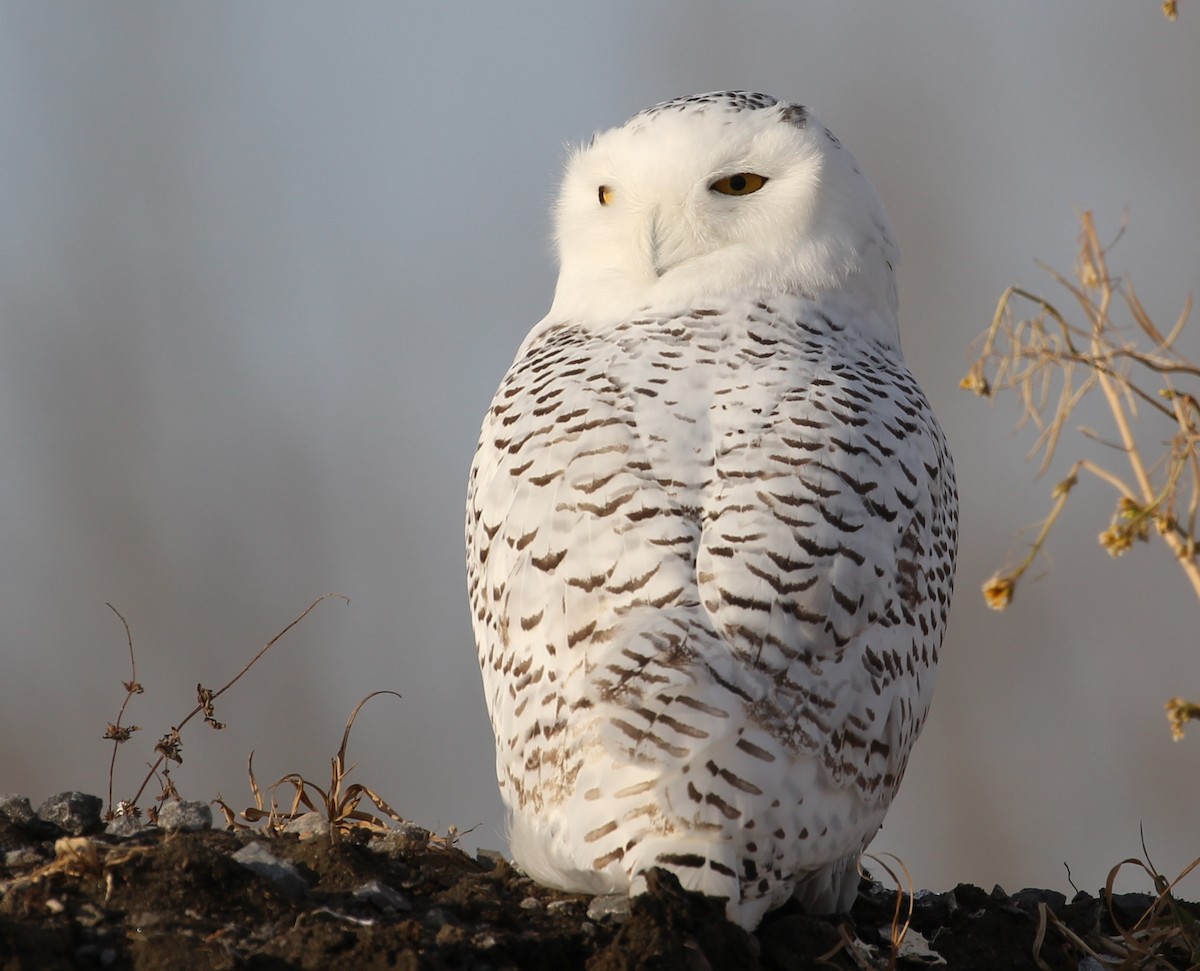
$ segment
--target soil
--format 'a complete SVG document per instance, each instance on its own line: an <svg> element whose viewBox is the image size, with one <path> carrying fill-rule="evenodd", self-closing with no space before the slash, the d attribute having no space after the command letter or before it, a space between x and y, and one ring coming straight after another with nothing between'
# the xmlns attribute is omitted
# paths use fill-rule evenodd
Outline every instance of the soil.
<svg viewBox="0 0 1200 971"><path fill-rule="evenodd" d="M496 969L627 971L634 969L854 969L887 967L897 890L865 880L850 915L810 918L792 903L770 914L753 935L726 921L720 901L681 891L672 875L656 871L651 892L630 902L561 893L538 886L494 852L471 856L410 825L378 835L359 828L340 838L208 829L166 832L154 826L122 839L102 833L69 836L41 819L14 821L0 813L0 971L106 968L148 971L191 969ZM918 893L897 968L943 967L976 971L1103 968L1084 948L1111 955L1107 942L1121 939L1103 895L1078 894L1070 903L1053 891L1024 891L1013 895L962 885L947 893ZM1148 895L1120 895L1113 900L1113 915L1130 928L1153 901ZM234 856L256 842L257 863ZM1154 967L1188 967L1184 955ZM1183 904L1194 917L1200 908Z"/></svg>

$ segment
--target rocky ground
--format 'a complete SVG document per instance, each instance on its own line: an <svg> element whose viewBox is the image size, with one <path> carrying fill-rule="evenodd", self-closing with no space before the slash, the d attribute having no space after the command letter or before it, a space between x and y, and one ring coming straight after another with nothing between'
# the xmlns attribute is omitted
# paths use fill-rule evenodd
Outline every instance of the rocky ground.
<svg viewBox="0 0 1200 971"><path fill-rule="evenodd" d="M36 811L20 797L0 797L0 971L107 968L146 971L193 969L575 969L723 969L888 968L942 967L975 971L1027 969L1196 968L1187 941L1200 906L1162 906L1154 924L1130 933L1155 898L1131 893L1112 899L1080 893L1070 902L1055 892L1026 890L1012 895L962 885L947 893L919 893L901 946L893 948L896 890L866 881L850 915L812 919L790 905L769 915L753 936L726 921L719 902L683 892L670 874L659 874L653 892L630 903L555 892L539 887L493 852L471 856L416 827L402 825L381 833L358 827L333 842L324 821L312 814L281 835L211 828L211 814L205 804L165 804L157 827L124 816L105 827L99 799L75 793L52 797Z"/></svg>

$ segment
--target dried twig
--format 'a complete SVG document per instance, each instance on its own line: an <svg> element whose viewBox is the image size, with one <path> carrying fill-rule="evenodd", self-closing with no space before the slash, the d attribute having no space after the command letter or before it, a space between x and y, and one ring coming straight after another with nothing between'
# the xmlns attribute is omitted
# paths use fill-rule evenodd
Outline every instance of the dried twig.
<svg viewBox="0 0 1200 971"><path fill-rule="evenodd" d="M911 875L903 861L899 857L889 853L882 856L872 854L867 857L883 868L896 886L896 901L889 933L890 948L887 970L895 971L896 965L904 939L910 927L914 909L914 887ZM903 874L904 880L882 857L893 859ZM901 917L907 899L907 912ZM909 890L906 897L905 886Z"/></svg>
<svg viewBox="0 0 1200 971"><path fill-rule="evenodd" d="M109 724L103 738L113 740L113 747L108 774L108 802L106 818L110 820L116 815L113 805L113 784L118 747L130 738L133 732L140 730L140 725L122 725L122 720L127 706L133 695L143 693L144 689L137 679L135 658L130 628L124 616L110 603L105 604L119 617L125 629L130 657L131 669L130 679L122 683L126 693L118 713L116 722ZM136 807L123 801L118 809L123 812L137 812Z"/></svg>
<svg viewBox="0 0 1200 971"><path fill-rule="evenodd" d="M1099 542L1111 556L1120 556L1155 531L1167 545L1200 599L1200 381L1200 367L1176 346L1190 316L1191 299L1165 335L1152 321L1129 281L1112 278L1090 214L1081 213L1080 249L1073 281L1050 269L1051 278L1074 298L1085 324L1075 324L1049 301L1022 288L1011 287L1003 294L978 356L961 384L981 396L994 397L1003 390L1017 395L1023 410L1018 426L1030 424L1039 432L1028 457L1040 456L1039 475L1051 467L1077 406L1091 393L1098 390L1111 417L1119 461L1109 464L1079 458L1052 491L1053 505L1029 551L1018 565L997 572L982 585L987 605L1002 610L1011 603L1018 582L1039 555L1082 472L1104 482L1117 493L1116 507L1108 527L1099 533ZM1200 716L1200 707L1177 697L1166 704L1175 738L1181 737L1184 723ZM1018 299L1035 305L1034 316L1016 321L1013 306ZM1129 322L1120 327L1115 319L1120 306ZM1093 431L1079 429L1084 436L1102 442ZM1157 420L1164 432L1151 430L1150 420Z"/></svg>
<svg viewBox="0 0 1200 971"><path fill-rule="evenodd" d="M158 757L150 766L147 774L131 800L124 801L121 805L135 807L152 778L156 778L161 766L166 782L160 781L164 791L160 793L159 802L168 796L177 795L170 777L169 767L163 765L164 761L181 763L181 730L198 714L203 713L205 721L217 730L224 727L215 717L213 705L216 700L234 685L286 634L306 617L317 606L327 599L336 598L349 603L349 599L341 594L331 593L319 597L264 645L244 666L240 671L220 688L214 691L197 684L197 704L182 720L161 738L155 747ZM130 640L131 658L132 645Z"/></svg>

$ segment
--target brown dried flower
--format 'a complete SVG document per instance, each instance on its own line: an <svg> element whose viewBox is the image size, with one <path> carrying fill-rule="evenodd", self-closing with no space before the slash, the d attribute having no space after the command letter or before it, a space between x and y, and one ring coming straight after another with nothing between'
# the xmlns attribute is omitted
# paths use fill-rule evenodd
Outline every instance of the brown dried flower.
<svg viewBox="0 0 1200 971"><path fill-rule="evenodd" d="M204 687L198 683L196 688L198 703L203 712L205 722L209 724L214 730L221 730L225 728L225 723L216 720L213 703L215 695L213 691Z"/></svg>
<svg viewBox="0 0 1200 971"><path fill-rule="evenodd" d="M1003 610L1009 606L1013 598L1016 582L1015 578L1010 575L995 575L983 584L982 589L985 601L989 607L995 610Z"/></svg>
<svg viewBox="0 0 1200 971"><path fill-rule="evenodd" d="M122 743L129 740L133 732L140 730L140 726L135 725L123 726L116 725L112 723L108 723L106 731L102 738Z"/></svg>
<svg viewBox="0 0 1200 971"><path fill-rule="evenodd" d="M1178 741L1183 739L1185 726L1189 720L1200 720L1200 705L1186 701L1181 697L1173 697L1166 702L1165 706L1173 740Z"/></svg>
<svg viewBox="0 0 1200 971"><path fill-rule="evenodd" d="M1134 536L1132 531L1128 526L1121 524L1114 524L1099 535L1098 540L1108 553L1115 558L1120 556L1131 548Z"/></svg>
<svg viewBox="0 0 1200 971"><path fill-rule="evenodd" d="M967 375L960 380L960 387L983 397L990 396L991 389L984 372L982 359L973 365Z"/></svg>
<svg viewBox="0 0 1200 971"><path fill-rule="evenodd" d="M181 749L181 740L178 728L173 727L170 732L166 733L155 746L155 751L165 758L178 764L182 764Z"/></svg>

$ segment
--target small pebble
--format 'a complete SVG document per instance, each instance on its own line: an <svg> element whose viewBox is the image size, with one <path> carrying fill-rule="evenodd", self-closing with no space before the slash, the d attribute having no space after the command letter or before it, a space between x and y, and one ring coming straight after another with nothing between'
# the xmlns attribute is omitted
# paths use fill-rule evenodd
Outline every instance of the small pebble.
<svg viewBox="0 0 1200 971"><path fill-rule="evenodd" d="M272 854L263 843L255 841L248 844L232 855L232 859L253 872L271 881L283 892L295 895L303 894L307 889L307 883L293 864L279 859Z"/></svg>
<svg viewBox="0 0 1200 971"><path fill-rule="evenodd" d="M610 894L595 897L588 906L587 915L591 920L599 921L609 916L619 922L626 920L630 916L631 902L630 897L625 894Z"/></svg>
<svg viewBox="0 0 1200 971"><path fill-rule="evenodd" d="M524 910L538 910L543 909L543 902L536 897L530 896L523 899L520 903L520 908Z"/></svg>
<svg viewBox="0 0 1200 971"><path fill-rule="evenodd" d="M426 923L437 928L441 928L447 925L458 923L453 915L445 909L438 907L429 909L424 918Z"/></svg>
<svg viewBox="0 0 1200 971"><path fill-rule="evenodd" d="M383 834L372 836L369 846L378 852L393 854L403 854L410 851L424 849L428 844L430 836L429 831L410 823L403 823Z"/></svg>
<svg viewBox="0 0 1200 971"><path fill-rule="evenodd" d="M379 880L373 880L353 890L353 897L359 900L370 903L382 911L389 913L400 911L408 912L412 910L412 905L408 898Z"/></svg>
<svg viewBox="0 0 1200 971"><path fill-rule="evenodd" d="M198 801L184 801L172 799L164 803L159 810L157 822L158 827L165 831L183 831L188 832L208 830L212 828L212 809L207 803Z"/></svg>
<svg viewBox="0 0 1200 971"><path fill-rule="evenodd" d="M7 868L13 869L36 866L44 861L44 856L36 850L30 847L21 847L4 853L4 863Z"/></svg>
<svg viewBox="0 0 1200 971"><path fill-rule="evenodd" d="M330 828L329 822L319 812L309 812L289 821L283 827L283 832L298 835L301 840L328 835Z"/></svg>
<svg viewBox="0 0 1200 971"><path fill-rule="evenodd" d="M129 837L141 832L146 828L144 820L130 813L115 816L106 826L105 831L107 835L118 837Z"/></svg>
<svg viewBox="0 0 1200 971"><path fill-rule="evenodd" d="M1019 908L1037 913L1038 904L1044 903L1053 911L1066 905L1066 895L1057 891L1033 888L1025 888L1012 895L1011 902Z"/></svg>
<svg viewBox="0 0 1200 971"><path fill-rule="evenodd" d="M36 815L42 821L54 824L70 835L79 836L99 831L102 827L102 813L103 801L98 797L75 791L70 791L52 795L41 804Z"/></svg>
<svg viewBox="0 0 1200 971"><path fill-rule="evenodd" d="M499 866L507 862L503 854L499 851L492 849L479 849L476 853L476 862L480 864L485 870L490 871L494 870Z"/></svg>
<svg viewBox="0 0 1200 971"><path fill-rule="evenodd" d="M0 813L14 823L21 826L26 826L36 818L28 797L12 794L0 794Z"/></svg>

